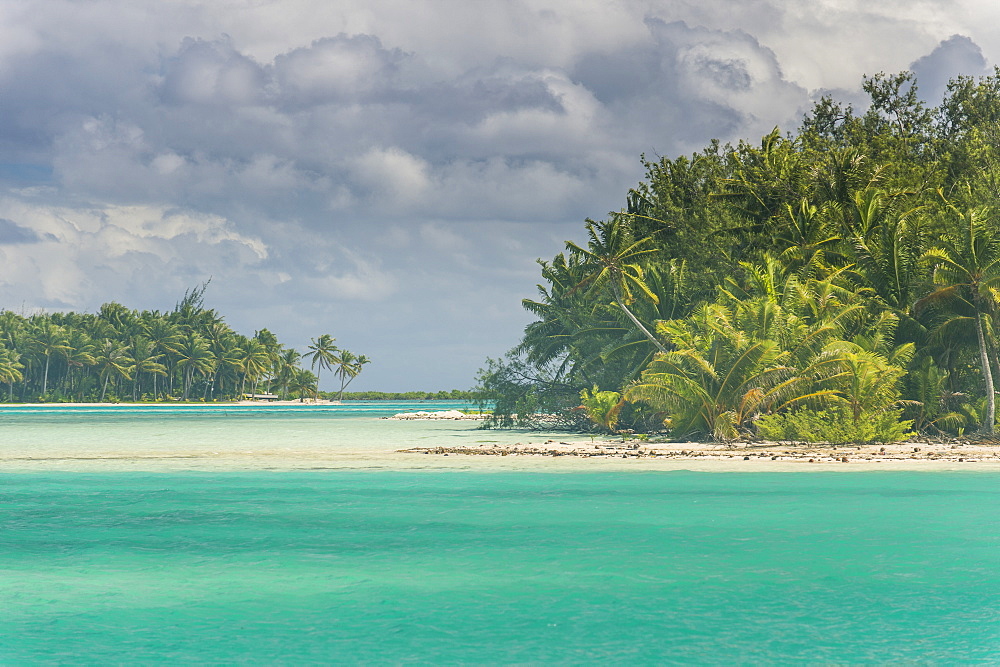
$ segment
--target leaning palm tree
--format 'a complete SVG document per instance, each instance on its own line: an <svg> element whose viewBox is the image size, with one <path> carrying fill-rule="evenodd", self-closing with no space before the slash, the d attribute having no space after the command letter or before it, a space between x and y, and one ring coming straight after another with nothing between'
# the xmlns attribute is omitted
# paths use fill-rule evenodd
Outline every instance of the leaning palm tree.
<svg viewBox="0 0 1000 667"><path fill-rule="evenodd" d="M334 361L337 367L335 372L341 381L341 386L339 391L338 400L342 400L344 391L351 381L359 375L364 365L371 363L371 360L364 355L356 355L346 350L340 350L338 354L335 356Z"/></svg>
<svg viewBox="0 0 1000 667"><path fill-rule="evenodd" d="M605 222L588 221L586 226L589 239L586 249L572 242L566 242L567 249L582 258L581 266L586 275L577 287L586 287L586 294L591 297L609 290L615 303L654 346L661 352L666 353L667 349L628 308L635 300L635 292L640 293L654 303L658 303L659 299L646 283L644 270L638 260L657 250L650 237L635 240L625 216L618 215Z"/></svg>
<svg viewBox="0 0 1000 667"><path fill-rule="evenodd" d="M918 309L924 304L937 302L952 308L972 310L979 351L980 363L987 405L982 424L983 431L988 434L994 434L996 417L994 380L983 323L984 315L990 312L1000 296L1000 231L995 217L989 209L977 208L961 211L949 204L952 225L939 246L928 250L923 257L933 265L933 279L936 287L917 304Z"/></svg>
<svg viewBox="0 0 1000 667"><path fill-rule="evenodd" d="M337 340L328 334L323 334L317 339L311 339L311 343L308 347L309 352L303 356L311 360L311 368L318 369L316 375L317 379L314 400L318 400L319 380L323 368L332 369L338 349L333 343Z"/></svg>

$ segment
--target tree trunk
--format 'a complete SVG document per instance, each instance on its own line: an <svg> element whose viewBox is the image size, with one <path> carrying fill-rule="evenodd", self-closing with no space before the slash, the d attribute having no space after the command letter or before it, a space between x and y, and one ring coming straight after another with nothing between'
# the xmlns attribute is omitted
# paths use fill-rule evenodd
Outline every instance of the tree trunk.
<svg viewBox="0 0 1000 667"><path fill-rule="evenodd" d="M342 386L338 400L342 400L344 392L356 376L356 375L349 378L346 383Z"/></svg>
<svg viewBox="0 0 1000 667"><path fill-rule="evenodd" d="M47 392L47 381L48 373L49 369L50 355L46 354L46 362L43 381L43 390L42 394L45 395Z"/></svg>
<svg viewBox="0 0 1000 667"><path fill-rule="evenodd" d="M977 335L980 351L980 359L984 380L987 402L987 410L983 422L983 431L987 434L994 434L995 416L995 391L994 382L983 329L981 313L977 309L976 316L976 325Z"/></svg>
<svg viewBox="0 0 1000 667"><path fill-rule="evenodd" d="M669 352L648 330L625 305L621 297L619 288L614 285L613 290L616 303L621 309L631 320L644 335L651 342L663 353Z"/></svg>

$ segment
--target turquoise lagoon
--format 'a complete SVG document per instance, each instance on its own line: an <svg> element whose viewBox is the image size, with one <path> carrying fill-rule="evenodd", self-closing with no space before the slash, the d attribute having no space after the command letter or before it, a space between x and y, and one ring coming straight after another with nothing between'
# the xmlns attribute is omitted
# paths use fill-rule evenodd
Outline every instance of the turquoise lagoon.
<svg viewBox="0 0 1000 667"><path fill-rule="evenodd" d="M388 456L367 469L346 455L323 470L293 469L320 439L329 450L373 453L431 439L527 438L528 434L486 435L465 425L378 421L377 406L366 414L299 412L209 414L96 411L0 412L0 664L605 663L1000 663L1000 474L993 472L722 472L593 470L584 464L556 470L435 467L433 462L404 464ZM251 470L250 459L201 457L207 451L234 452L267 445L286 450L276 470ZM139 459L100 457L140 451ZM238 467L215 471L221 460ZM179 450L195 458L170 459Z"/></svg>

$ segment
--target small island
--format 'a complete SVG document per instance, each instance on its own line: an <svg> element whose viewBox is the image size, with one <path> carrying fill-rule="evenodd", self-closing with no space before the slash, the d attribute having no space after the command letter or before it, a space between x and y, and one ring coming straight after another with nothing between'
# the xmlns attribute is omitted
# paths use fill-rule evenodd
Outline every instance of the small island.
<svg viewBox="0 0 1000 667"><path fill-rule="evenodd" d="M34 403L213 402L290 400L319 402L319 383L323 370L332 371L340 383L339 390L325 398L343 400L346 389L371 361L367 356L339 348L329 333L313 339L304 354L283 344L265 327L248 337L232 330L219 312L203 305L208 282L186 292L172 311L136 311L116 302L104 303L96 314L69 312L20 315L9 310L0 311L0 383L7 385L6 402Z"/></svg>
<svg viewBox="0 0 1000 667"><path fill-rule="evenodd" d="M795 132L772 131L757 142L713 143L693 155L645 160L647 178L627 193L625 206L601 220L586 221L587 243L566 242L565 251L540 263L542 280L537 295L522 302L535 317L519 343L502 359L490 359L479 374L479 393L495 406L487 427L555 425L577 431L654 434L678 441L776 441L806 443L896 443L918 436L994 443L996 379L1000 369L996 331L1000 330L1000 212L996 207L1000 177L1000 72L990 76L953 78L939 107L921 103L912 73L878 74L863 81L872 103L864 113L827 96L818 101Z"/></svg>

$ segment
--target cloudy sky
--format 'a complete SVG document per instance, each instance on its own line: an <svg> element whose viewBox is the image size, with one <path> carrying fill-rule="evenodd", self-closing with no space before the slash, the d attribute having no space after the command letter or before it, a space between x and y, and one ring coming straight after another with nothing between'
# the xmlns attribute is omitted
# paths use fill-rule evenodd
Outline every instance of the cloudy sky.
<svg viewBox="0 0 1000 667"><path fill-rule="evenodd" d="M212 278L205 300L245 335L267 326L287 344L303 349L311 337L330 332L343 347L375 359L353 386L387 390L468 388L486 356L498 356L514 344L527 320L519 299L534 295L538 257L551 258L568 238L581 239L582 220L618 209L642 173L640 154L673 156L697 150L710 139L758 138L776 125L793 130L821 93L861 102L861 75L915 69L929 101L938 102L946 80L958 73L980 75L1000 61L1000 6L993 0L560 0L1 0L0 22L0 307L20 312L95 310L112 299L136 309L171 309L185 290Z"/></svg>

